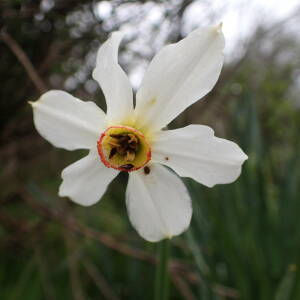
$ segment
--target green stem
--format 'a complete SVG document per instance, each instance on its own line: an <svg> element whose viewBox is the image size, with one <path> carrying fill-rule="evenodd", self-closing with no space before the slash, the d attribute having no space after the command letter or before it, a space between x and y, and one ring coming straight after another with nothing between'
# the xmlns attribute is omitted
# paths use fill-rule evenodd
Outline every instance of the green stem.
<svg viewBox="0 0 300 300"><path fill-rule="evenodd" d="M168 260L170 252L170 239L166 239L161 242L157 245L158 251L158 261L156 269L155 280L155 300L167 300L169 295L169 279L168 264Z"/></svg>

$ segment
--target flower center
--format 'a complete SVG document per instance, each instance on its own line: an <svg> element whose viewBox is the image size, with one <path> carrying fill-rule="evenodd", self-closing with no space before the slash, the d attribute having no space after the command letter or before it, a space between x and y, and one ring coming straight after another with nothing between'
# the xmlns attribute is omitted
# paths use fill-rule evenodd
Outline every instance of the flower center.
<svg viewBox="0 0 300 300"><path fill-rule="evenodd" d="M151 158L151 149L144 136L141 132L131 127L125 126L112 126L107 129L101 136L97 143L98 152L100 156L101 160L105 166L123 171L130 172L142 168Z"/></svg>

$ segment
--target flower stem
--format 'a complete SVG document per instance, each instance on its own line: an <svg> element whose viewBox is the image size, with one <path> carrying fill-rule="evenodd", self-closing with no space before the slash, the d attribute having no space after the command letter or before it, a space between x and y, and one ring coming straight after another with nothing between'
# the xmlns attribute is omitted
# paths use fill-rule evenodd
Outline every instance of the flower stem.
<svg viewBox="0 0 300 300"><path fill-rule="evenodd" d="M157 245L158 251L158 261L156 269L155 280L155 300L167 300L169 295L169 279L168 264L168 260L170 253L170 239L166 239L161 242Z"/></svg>

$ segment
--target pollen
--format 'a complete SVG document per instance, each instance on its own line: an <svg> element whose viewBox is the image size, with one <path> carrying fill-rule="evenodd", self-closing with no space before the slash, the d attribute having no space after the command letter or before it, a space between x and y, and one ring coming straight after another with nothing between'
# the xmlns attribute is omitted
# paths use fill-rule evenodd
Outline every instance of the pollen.
<svg viewBox="0 0 300 300"><path fill-rule="evenodd" d="M101 159L105 166L123 171L130 172L142 168L151 158L151 149L143 133L131 127L125 126L113 126L108 128L105 132L101 134L100 138L97 143L98 152Z"/></svg>

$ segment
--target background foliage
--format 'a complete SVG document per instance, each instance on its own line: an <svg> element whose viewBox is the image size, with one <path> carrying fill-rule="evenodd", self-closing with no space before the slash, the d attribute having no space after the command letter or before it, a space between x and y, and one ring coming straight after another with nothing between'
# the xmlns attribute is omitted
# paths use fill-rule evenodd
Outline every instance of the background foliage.
<svg viewBox="0 0 300 300"><path fill-rule="evenodd" d="M103 200L91 208L81 207L57 196L61 169L85 154L81 151L68 152L54 148L38 135L32 124L32 113L26 101L37 99L42 92L48 89L64 89L83 99L93 99L105 109L103 96L91 76L97 48L113 30L121 29L129 32L122 46L120 60L125 70L129 72L133 81L158 49L166 43L179 40L183 34L184 17L187 9L196 1L107 1L75 0L65 1L1 0L0 5L0 80L1 84L0 119L0 299L8 300L63 299L152 299L155 258L155 245L143 241L134 231L128 221L124 200L126 174L122 174L110 186ZM244 44L226 64L216 87L205 99L193 105L170 125L174 128L192 123L206 124L213 127L218 135L236 141L249 156L240 179L233 184L209 189L189 179L185 179L193 200L194 213L191 227L185 234L172 240L172 262L170 266L172 299L236 299L291 300L300 299L300 211L299 190L300 185L299 130L300 126L299 95L300 46L298 37L289 30L292 21L299 25L299 10L287 18L271 25L257 24ZM149 19L149 11L158 6L163 12L160 18ZM210 16L211 23L217 16Z"/></svg>

